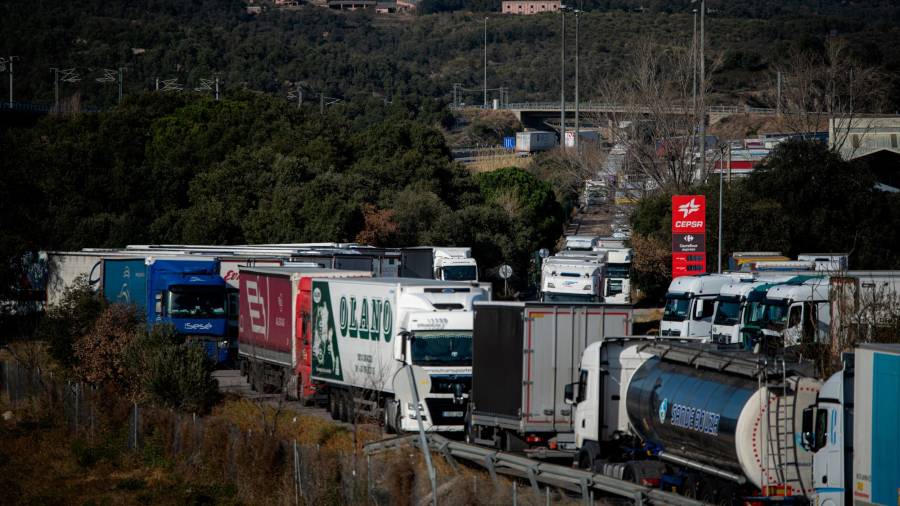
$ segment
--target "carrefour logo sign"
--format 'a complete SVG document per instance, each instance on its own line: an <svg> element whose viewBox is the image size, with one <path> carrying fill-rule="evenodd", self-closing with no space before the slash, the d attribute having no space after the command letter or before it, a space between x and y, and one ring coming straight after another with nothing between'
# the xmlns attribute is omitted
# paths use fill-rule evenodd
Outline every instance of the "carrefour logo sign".
<svg viewBox="0 0 900 506"><path fill-rule="evenodd" d="M341 336L353 338L368 339L378 342L383 336L384 342L390 342L392 335L392 312L389 300L363 297L359 298L352 296L342 296L340 300L339 313L339 324Z"/></svg>

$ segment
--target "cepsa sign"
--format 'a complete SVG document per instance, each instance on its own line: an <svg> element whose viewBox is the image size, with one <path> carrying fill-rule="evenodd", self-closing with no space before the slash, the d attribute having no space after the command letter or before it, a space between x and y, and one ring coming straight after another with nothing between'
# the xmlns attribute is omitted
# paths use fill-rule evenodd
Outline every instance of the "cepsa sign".
<svg viewBox="0 0 900 506"><path fill-rule="evenodd" d="M672 234L697 233L704 234L706 225L705 214L706 216L706 205L705 196L701 195L673 195L672 200Z"/></svg>
<svg viewBox="0 0 900 506"><path fill-rule="evenodd" d="M673 279L680 276L706 273L705 234L706 221L705 218L706 204L704 195L674 195L672 199L672 275Z"/></svg>

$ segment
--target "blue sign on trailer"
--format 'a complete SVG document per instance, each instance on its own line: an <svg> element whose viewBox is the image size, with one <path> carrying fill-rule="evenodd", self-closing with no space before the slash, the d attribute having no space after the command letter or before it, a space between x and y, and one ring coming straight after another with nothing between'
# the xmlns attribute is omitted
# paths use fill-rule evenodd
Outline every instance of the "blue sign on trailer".
<svg viewBox="0 0 900 506"><path fill-rule="evenodd" d="M507 136L503 138L503 144L504 148L510 150L514 150L516 146L516 138L513 136Z"/></svg>
<svg viewBox="0 0 900 506"><path fill-rule="evenodd" d="M146 305L147 299L146 294L147 290L146 267L144 258L132 259L120 259L108 259L104 260L103 291L104 297L111 303L131 304L143 309Z"/></svg>

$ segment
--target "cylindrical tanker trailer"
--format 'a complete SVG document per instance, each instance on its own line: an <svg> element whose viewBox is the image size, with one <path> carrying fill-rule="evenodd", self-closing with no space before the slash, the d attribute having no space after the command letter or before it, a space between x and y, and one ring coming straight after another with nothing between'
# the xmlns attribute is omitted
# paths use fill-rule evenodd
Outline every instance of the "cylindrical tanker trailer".
<svg viewBox="0 0 900 506"><path fill-rule="evenodd" d="M575 422L579 465L620 477L678 488L693 495L711 494L705 499L728 503L724 494L740 497L804 496L812 492L812 454L800 444L803 409L815 402L820 382L785 366L769 367L752 359L706 351L698 347L653 343L638 343L622 355L624 366L596 360L590 346L582 359L580 382L571 389L576 408ZM615 367L631 374L618 374L618 385L607 379ZM619 412L615 425L604 413L609 411Z"/></svg>

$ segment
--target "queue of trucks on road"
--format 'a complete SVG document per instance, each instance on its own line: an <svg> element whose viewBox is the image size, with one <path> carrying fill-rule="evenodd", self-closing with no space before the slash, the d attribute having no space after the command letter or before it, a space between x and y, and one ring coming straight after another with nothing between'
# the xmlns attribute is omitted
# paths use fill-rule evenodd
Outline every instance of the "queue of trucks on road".
<svg viewBox="0 0 900 506"><path fill-rule="evenodd" d="M630 249L616 240L575 236L555 256L543 258L540 302L494 302L490 285L478 282L478 267L467 248L378 249L336 244L228 247L176 245L50 253L53 265L63 266L50 278L63 285L83 273L112 302L134 303L145 311L148 323L169 322L190 341L202 344L219 363L235 358L255 391L282 391L290 398L325 405L333 418L353 422L364 417L381 421L388 432L414 431L420 420L427 431L462 432L468 443L545 458L571 458L576 465L606 475L679 492L714 503L813 501L822 504L897 504L900 487L900 410L900 345L862 345L844 357L844 369L822 382L808 362L770 355L767 342L789 347L802 342L832 343L834 330L848 323L878 327L898 303L874 306L868 302L900 293L900 277L888 272L824 272L842 260L818 254L799 270L766 269L765 253L738 257L745 272L678 277L670 285L659 336L632 336L634 311L630 303ZM400 385L406 366L419 366L431 387L417 404Z"/></svg>

